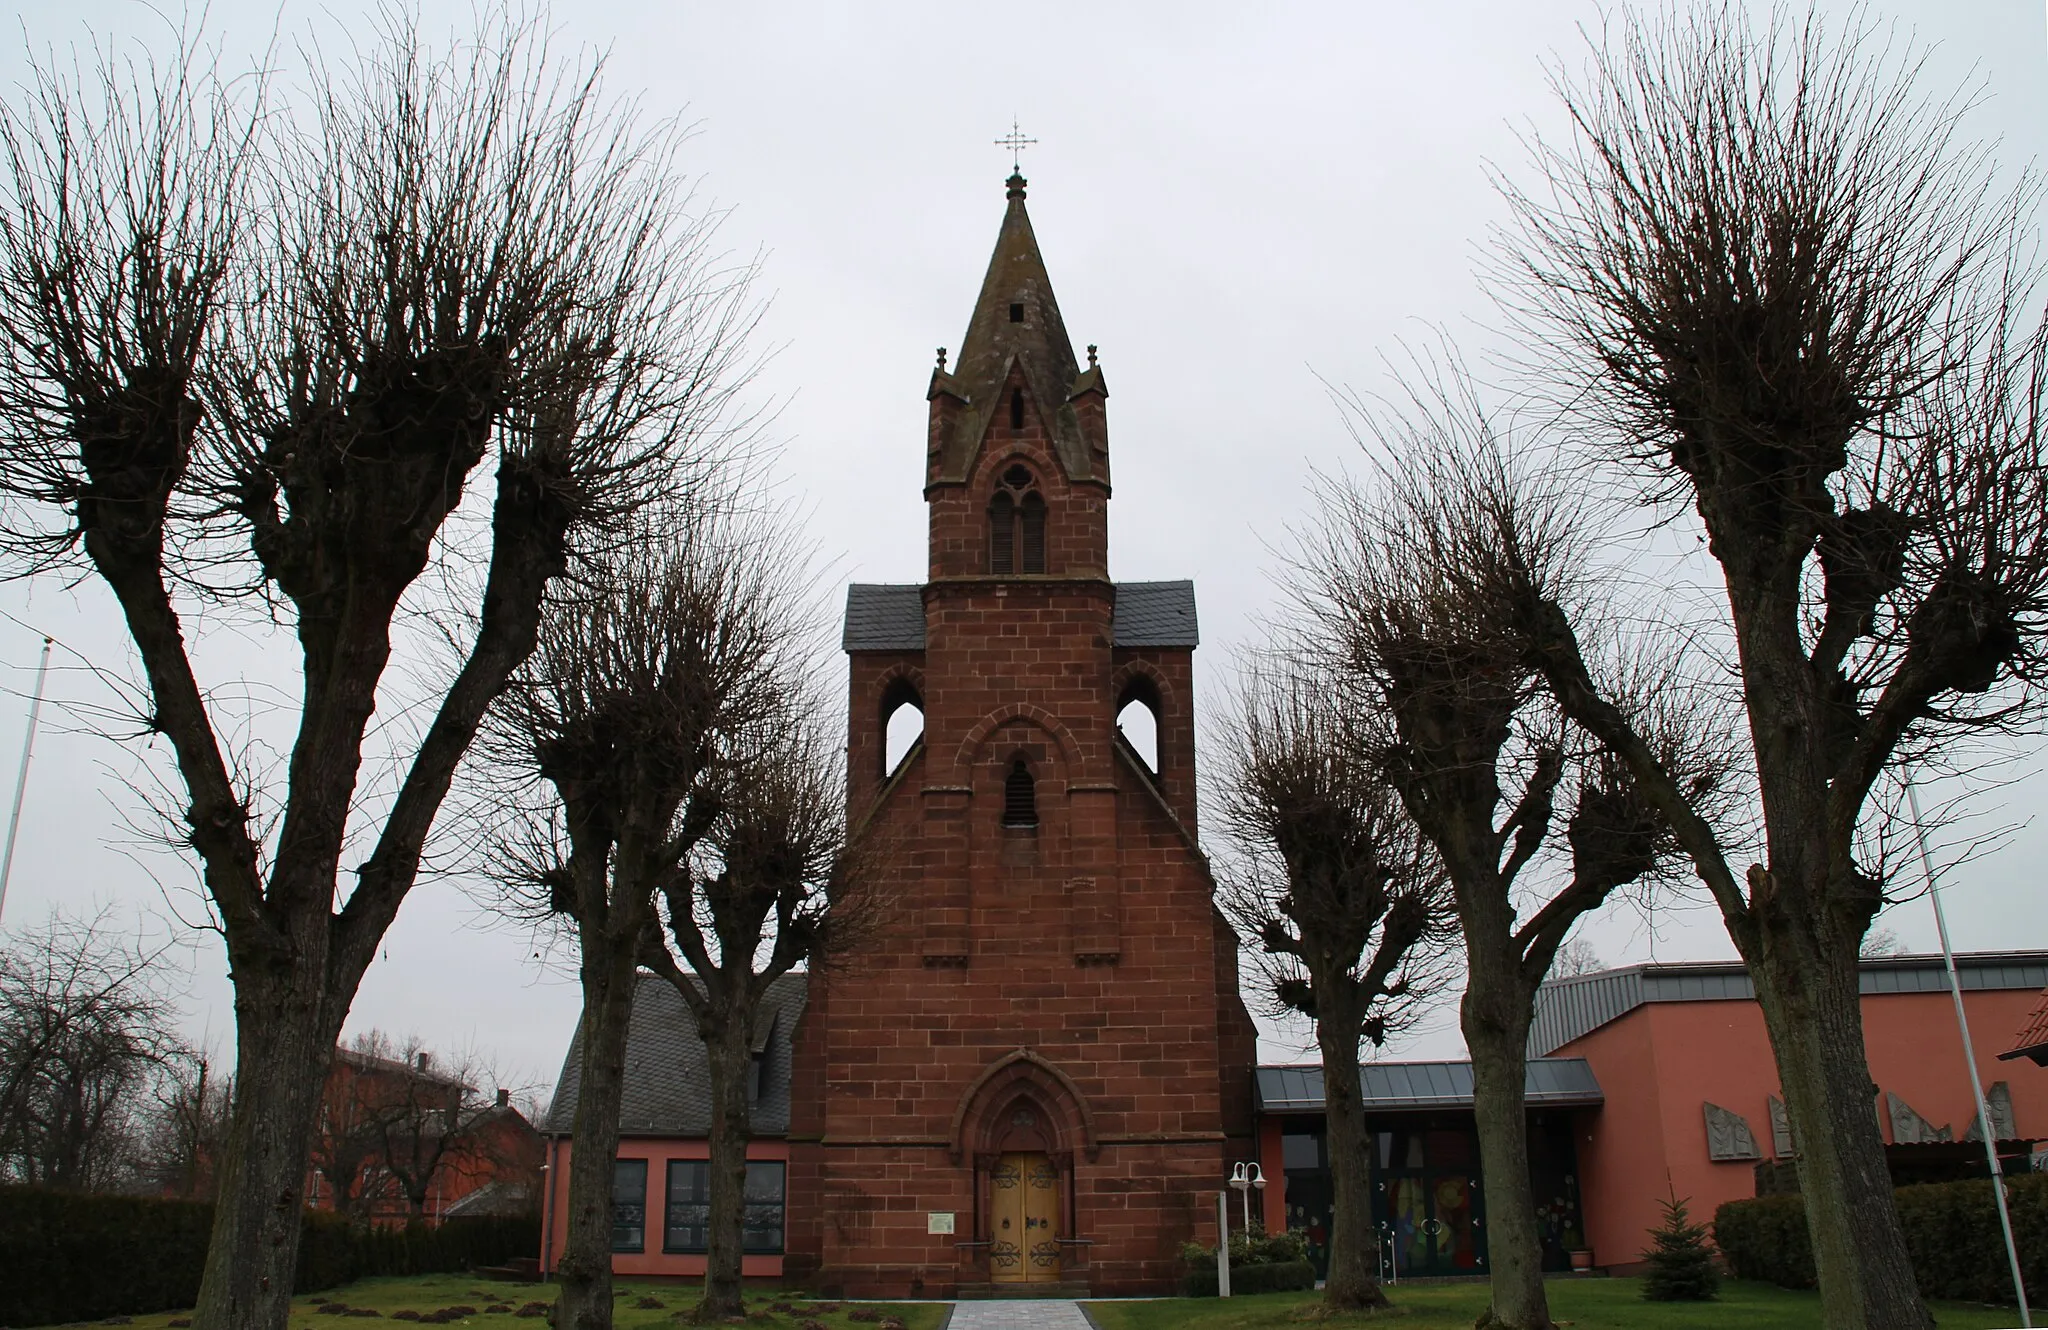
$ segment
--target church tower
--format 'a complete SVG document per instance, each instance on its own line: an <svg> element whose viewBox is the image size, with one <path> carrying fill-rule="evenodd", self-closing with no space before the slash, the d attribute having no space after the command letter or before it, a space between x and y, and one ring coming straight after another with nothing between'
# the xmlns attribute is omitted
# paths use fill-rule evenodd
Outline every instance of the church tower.
<svg viewBox="0 0 2048 1330"><path fill-rule="evenodd" d="M895 908L884 935L812 979L791 1081L788 1273L851 1295L944 1295L1015 1282L1104 1295L1171 1290L1182 1241L1214 1236L1213 1199L1233 1160L1251 1158L1251 1078L1256 1034L1237 991L1236 939L1217 911L1197 837L1192 653L1198 641L1192 583L1112 583L1108 563L1109 458L1105 380L1092 347L1077 361L1025 207L1025 179L1013 173L993 256L951 369L943 352L930 380L924 492L929 512L929 568L923 584L850 586L842 641L849 658L848 813L878 851ZM1123 736L1116 718L1133 702L1150 711L1157 740L1149 758ZM888 741L920 713L923 732L899 754Z"/></svg>

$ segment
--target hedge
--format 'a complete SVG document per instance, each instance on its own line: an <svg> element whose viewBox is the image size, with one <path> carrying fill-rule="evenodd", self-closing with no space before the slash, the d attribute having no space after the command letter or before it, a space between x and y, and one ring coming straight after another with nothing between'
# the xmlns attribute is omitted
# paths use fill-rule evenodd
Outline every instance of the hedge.
<svg viewBox="0 0 2048 1330"><path fill-rule="evenodd" d="M1899 1187L1894 1193L1921 1295L2011 1305L2015 1297L1990 1182L1986 1179ZM1801 1196L1793 1194L1727 1202L1715 1212L1714 1238L1735 1276L1772 1282L1788 1288L1811 1288L1817 1282ZM2024 1276L2030 1287L2048 1286L2048 1176L2024 1176L2008 1179L2009 1207Z"/></svg>
<svg viewBox="0 0 2048 1330"><path fill-rule="evenodd" d="M1229 1235L1232 1294L1306 1290L1315 1287L1316 1273L1308 1259L1306 1235L1297 1229L1273 1234L1240 1231ZM1186 1271L1181 1282L1184 1297L1216 1297L1219 1291L1215 1249L1190 1242L1180 1250Z"/></svg>
<svg viewBox="0 0 2048 1330"><path fill-rule="evenodd" d="M1233 1295L1306 1290L1314 1288L1316 1275L1313 1265L1305 1261L1255 1264L1231 1268L1231 1282ZM1182 1295L1189 1297L1217 1297L1219 1292L1217 1271L1212 1268L1191 1270L1182 1279Z"/></svg>
<svg viewBox="0 0 2048 1330"><path fill-rule="evenodd" d="M81 1321L191 1307L195 1301L213 1217L210 1204L150 1198L69 1193L22 1187L0 1187L0 1326L26 1326ZM308 1212L303 1224L296 1292L327 1289L368 1276L459 1271L539 1251L537 1219L483 1219L458 1221L435 1228L368 1228L327 1212Z"/></svg>

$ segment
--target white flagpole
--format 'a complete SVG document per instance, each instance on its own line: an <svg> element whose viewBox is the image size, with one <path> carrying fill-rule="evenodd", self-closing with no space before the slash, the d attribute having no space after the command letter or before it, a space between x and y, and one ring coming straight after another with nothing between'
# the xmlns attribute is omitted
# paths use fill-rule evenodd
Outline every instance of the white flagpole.
<svg viewBox="0 0 2048 1330"><path fill-rule="evenodd" d="M1967 1069L1990 1170L1996 1204L2018 1302L2021 1326L2032 1327L2030 1313L2008 1209L2005 1181L1996 1145L1996 1134L1980 1081L1958 975L1915 788L1909 771L1905 781L1908 800L1946 968Z"/></svg>
<svg viewBox="0 0 2048 1330"><path fill-rule="evenodd" d="M53 639L45 636L30 707L10 821L5 844L4 854L0 854L0 916L4 916L4 905L23 805L27 777Z"/></svg>

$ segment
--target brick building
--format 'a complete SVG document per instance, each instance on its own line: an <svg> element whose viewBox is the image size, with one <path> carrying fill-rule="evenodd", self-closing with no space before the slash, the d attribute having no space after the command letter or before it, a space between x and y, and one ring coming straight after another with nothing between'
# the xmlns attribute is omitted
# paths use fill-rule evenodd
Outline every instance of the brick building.
<svg viewBox="0 0 2048 1330"><path fill-rule="evenodd" d="M467 1215L532 1214L538 1200L544 1145L542 1135L511 1102L510 1091L499 1087L490 1099L479 1088L435 1066L429 1054L415 1049L395 1058L367 1048L339 1047L332 1058L312 1144L305 1192L308 1208L342 1211L376 1223L438 1222Z"/></svg>
<svg viewBox="0 0 2048 1330"><path fill-rule="evenodd" d="M785 1004L803 1015L763 1034L750 1188L749 1273L784 1274L849 1294L942 1295L1010 1281L1109 1293L1166 1292L1177 1282L1181 1242L1214 1233L1214 1197L1231 1161L1249 1155L1256 1032L1237 991L1236 939L1212 902L1212 883L1197 841L1192 653L1198 641L1191 583L1113 583L1108 566L1110 459L1103 370L1075 357L1025 207L1024 179L1013 175L997 244L956 361L931 374L924 491L929 510L929 568L922 584L851 586L842 641L849 659L848 816L881 836L901 911L887 937ZM703 1051L680 1018L662 1025L644 983L630 1046L615 1268L638 1273L701 1273L702 1115L685 1061ZM1148 753L1122 735L1117 717L1133 705L1148 713ZM568 1069L550 1121L562 1133L574 1115ZM560 1178L570 1143L556 1140L548 1172Z"/></svg>
<svg viewBox="0 0 2048 1330"><path fill-rule="evenodd" d="M1255 1031L1237 992L1236 939L1217 911L1197 839L1191 655L1198 639L1191 583L1114 584L1108 573L1110 458L1103 370L1076 360L1026 211L1024 181L1013 175L1000 234L955 365L931 374L924 492L929 508L929 569L923 585L850 587L843 643L850 658L848 810L891 844L905 920L884 945L810 990L810 1012L796 1039L790 1133L790 1264L848 1292L937 1292L989 1282L1061 1282L1107 1293L1167 1290L1178 1274L1177 1247L1197 1234L1228 1163L1249 1148ZM1116 718L1134 702L1151 712L1151 759L1123 737ZM922 734L891 764L887 737L904 706L922 713Z"/></svg>

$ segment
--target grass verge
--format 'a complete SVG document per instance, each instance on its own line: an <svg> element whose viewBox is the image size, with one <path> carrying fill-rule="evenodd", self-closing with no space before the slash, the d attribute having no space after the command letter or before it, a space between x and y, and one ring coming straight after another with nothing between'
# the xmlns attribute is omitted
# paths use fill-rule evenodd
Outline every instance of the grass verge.
<svg viewBox="0 0 2048 1330"><path fill-rule="evenodd" d="M464 1275L431 1275L414 1277L369 1279L293 1300L289 1330L356 1330L372 1318L392 1330L422 1325L472 1326L479 1330L549 1330L541 1315L518 1316L519 1309L530 1303L552 1304L557 1289L551 1284L495 1283ZM936 1330L946 1311L944 1304L837 1303L813 1300L794 1293L764 1291L747 1295L746 1330L797 1330L800 1319L815 1318L831 1330L877 1330L873 1322L855 1322L848 1314L857 1308L872 1308L903 1321L904 1330ZM679 1330L700 1295L696 1284L666 1284L626 1279L615 1284L615 1327L619 1330ZM163 1312L120 1320L136 1330L168 1330L179 1322L189 1323L189 1312ZM468 1314L423 1323L402 1312L426 1317L445 1308L470 1308ZM338 1303L351 1310L347 1315L321 1309ZM771 1304L789 1304L788 1312L770 1311ZM496 1312L484 1310L494 1306L507 1308Z"/></svg>
<svg viewBox="0 0 2048 1330"><path fill-rule="evenodd" d="M1321 1317L1318 1293L1276 1293L1221 1300L1168 1299L1151 1302L1107 1302L1087 1304L1100 1330L1342 1330L1468 1330L1487 1305L1488 1289L1484 1283L1392 1286L1387 1289L1393 1308L1376 1313ZM1638 1279L1589 1278L1549 1281L1551 1314L1558 1324L1581 1330L1688 1330L1741 1325L1746 1330L1808 1330L1821 1324L1818 1294L1744 1281L1726 1281L1716 1302L1676 1304L1643 1302ZM2018 1325L2017 1310L1938 1302L1933 1305L1940 1330L2001 1330Z"/></svg>

